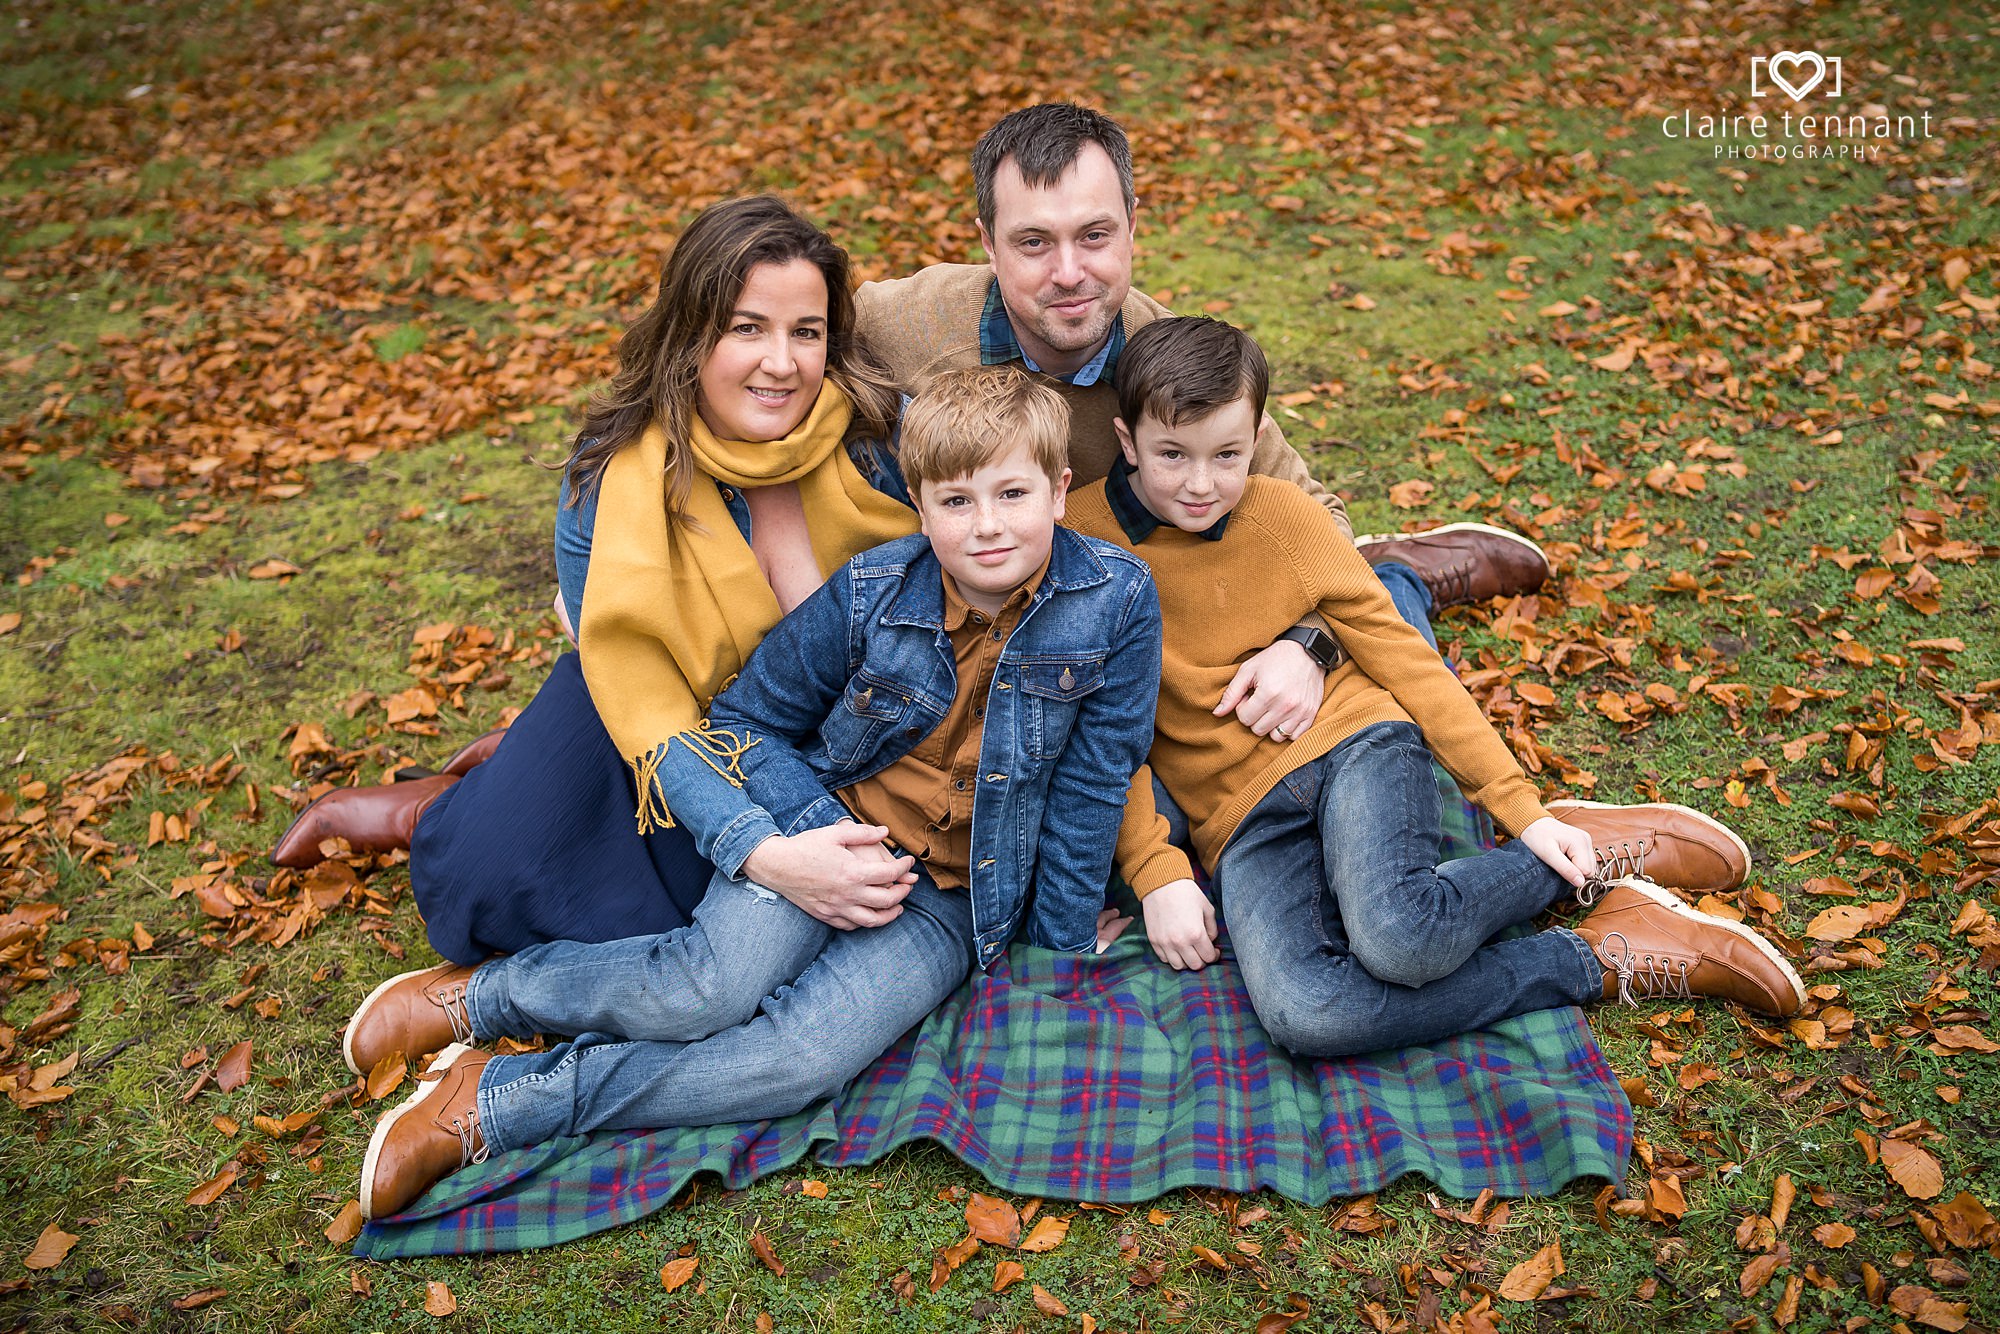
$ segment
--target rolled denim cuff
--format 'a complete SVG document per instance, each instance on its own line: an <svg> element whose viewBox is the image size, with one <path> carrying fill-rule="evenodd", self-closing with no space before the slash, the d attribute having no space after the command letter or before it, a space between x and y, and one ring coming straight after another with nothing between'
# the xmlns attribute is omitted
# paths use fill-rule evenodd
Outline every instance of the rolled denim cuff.
<svg viewBox="0 0 2000 1334"><path fill-rule="evenodd" d="M759 806L737 815L716 837L710 858L717 869L733 879L742 879L742 866L752 852L768 838L779 834L779 829L769 814Z"/></svg>
<svg viewBox="0 0 2000 1334"><path fill-rule="evenodd" d="M1552 927L1550 932L1568 939L1576 950L1580 967L1575 999L1578 1004L1595 1003L1602 1000L1604 984L1604 964L1588 941L1573 931L1560 927Z"/></svg>
<svg viewBox="0 0 2000 1334"><path fill-rule="evenodd" d="M823 796L816 799L801 811L789 824L783 832L788 835L794 835L807 830L831 826L845 820L855 819L854 815L842 803L832 796Z"/></svg>

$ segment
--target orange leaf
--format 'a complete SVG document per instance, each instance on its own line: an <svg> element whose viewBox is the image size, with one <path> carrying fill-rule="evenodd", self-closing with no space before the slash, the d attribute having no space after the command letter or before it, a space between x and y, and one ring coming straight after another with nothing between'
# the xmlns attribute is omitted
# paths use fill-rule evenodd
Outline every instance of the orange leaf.
<svg viewBox="0 0 2000 1334"><path fill-rule="evenodd" d="M183 1311L198 1309L209 1305L227 1295L228 1289L220 1287L210 1287L197 1290L170 1302L172 1309Z"/></svg>
<svg viewBox="0 0 2000 1334"><path fill-rule="evenodd" d="M1885 1139L1880 1142L1881 1161L1888 1174L1909 1196L1919 1199L1934 1199L1943 1190L1943 1175L1941 1166L1936 1158L1920 1146L1899 1140Z"/></svg>
<svg viewBox="0 0 2000 1334"><path fill-rule="evenodd" d="M991 1289L995 1293L1002 1292L1025 1277L1025 1269L1019 1262L1008 1259L1001 1259L996 1264L995 1273Z"/></svg>
<svg viewBox="0 0 2000 1334"><path fill-rule="evenodd" d="M223 1092L231 1092L248 1082L252 1057L252 1042L246 1039L232 1046L222 1057L215 1072L216 1087Z"/></svg>
<svg viewBox="0 0 2000 1334"><path fill-rule="evenodd" d="M1635 349L1629 344L1607 355L1592 359L1591 364L1600 369L1614 373L1623 372L1631 366L1635 355Z"/></svg>
<svg viewBox="0 0 2000 1334"><path fill-rule="evenodd" d="M673 1260L664 1265L659 1272L661 1281L665 1290L670 1293L684 1285L695 1275L699 1262L698 1257L690 1256Z"/></svg>
<svg viewBox="0 0 2000 1334"><path fill-rule="evenodd" d="M1852 1227L1844 1223L1825 1223L1814 1229L1813 1235L1815 1240L1828 1249L1839 1249L1853 1241L1858 1234Z"/></svg>
<svg viewBox="0 0 2000 1334"><path fill-rule="evenodd" d="M442 1318L451 1315L457 1311L458 1305L454 1296L448 1286L440 1281L433 1280L427 1282L424 1310L433 1317Z"/></svg>
<svg viewBox="0 0 2000 1334"><path fill-rule="evenodd" d="M188 1206L205 1206L214 1202L234 1184L240 1173L239 1165L232 1160L213 1178L192 1190L185 1199Z"/></svg>
<svg viewBox="0 0 2000 1334"><path fill-rule="evenodd" d="M809 1198L820 1199L827 1198L828 1188L824 1181L815 1179L807 1179L801 1183L801 1193Z"/></svg>
<svg viewBox="0 0 2000 1334"><path fill-rule="evenodd" d="M1775 1229L1782 1231L1788 1220L1790 1210L1796 1198L1796 1188L1789 1174L1781 1173L1774 1182L1770 1217Z"/></svg>
<svg viewBox="0 0 2000 1334"><path fill-rule="evenodd" d="M1411 509L1423 507L1434 490L1434 484L1425 479L1410 479L1393 484L1389 490L1389 498L1392 505L1400 508Z"/></svg>
<svg viewBox="0 0 2000 1334"><path fill-rule="evenodd" d="M1069 1220L1045 1216L1036 1221L1026 1238L1021 1241L1019 1249L1025 1252L1043 1252L1051 1250L1060 1245L1066 1237L1069 1227Z"/></svg>
<svg viewBox="0 0 2000 1334"><path fill-rule="evenodd" d="M1857 579L1854 590L1854 596L1861 601L1872 601L1878 598L1894 583L1895 577L1893 571L1885 568L1875 568L1866 571Z"/></svg>
<svg viewBox="0 0 2000 1334"><path fill-rule="evenodd" d="M25 1267L31 1270L47 1270L60 1265L80 1238L77 1234L70 1234L61 1230L54 1222L45 1227L30 1252L23 1261Z"/></svg>
<svg viewBox="0 0 2000 1334"><path fill-rule="evenodd" d="M1745 1267L1739 1277L1739 1294L1745 1298L1753 1297L1769 1282L1782 1262L1777 1254L1762 1254L1751 1260Z"/></svg>
<svg viewBox="0 0 2000 1334"><path fill-rule="evenodd" d="M1012 1205L1001 1199L974 1192L969 1197L965 1212L966 1221L971 1235L985 1242L1011 1248L1020 1240L1020 1223L1018 1214Z"/></svg>
<svg viewBox="0 0 2000 1334"><path fill-rule="evenodd" d="M1648 1202L1660 1213L1669 1217L1678 1218L1684 1215L1688 1207L1678 1178L1664 1175L1651 1178L1648 1188Z"/></svg>
<svg viewBox="0 0 2000 1334"><path fill-rule="evenodd" d="M248 571L249 579L262 580L293 576L303 572L302 568L281 559L271 558L257 564Z"/></svg>
<svg viewBox="0 0 2000 1334"><path fill-rule="evenodd" d="M351 1242L360 1233L363 1222L358 1200L349 1200L323 1232L329 1242L338 1246Z"/></svg>
<svg viewBox="0 0 2000 1334"><path fill-rule="evenodd" d="M1037 1310L1046 1315L1053 1316L1061 1316L1069 1314L1069 1308L1063 1303L1039 1285L1034 1285L1032 1289L1032 1301Z"/></svg>
<svg viewBox="0 0 2000 1334"><path fill-rule="evenodd" d="M365 1081L366 1096L371 1101L378 1101L387 1096L403 1083L407 1075L407 1064L404 1052L394 1051L383 1056L370 1070Z"/></svg>
<svg viewBox="0 0 2000 1334"><path fill-rule="evenodd" d="M774 1275L782 1277L786 1271L783 1263L779 1260L769 1239L760 1231L754 1231L750 1240L751 1248L758 1258Z"/></svg>
<svg viewBox="0 0 2000 1334"><path fill-rule="evenodd" d="M0 636L10 634L17 630L22 625L22 615L18 612L0 613Z"/></svg>
<svg viewBox="0 0 2000 1334"><path fill-rule="evenodd" d="M1500 1284L1499 1293L1505 1299L1515 1301L1530 1301L1539 1297L1555 1278L1566 1272L1558 1242L1548 1245L1510 1270Z"/></svg>

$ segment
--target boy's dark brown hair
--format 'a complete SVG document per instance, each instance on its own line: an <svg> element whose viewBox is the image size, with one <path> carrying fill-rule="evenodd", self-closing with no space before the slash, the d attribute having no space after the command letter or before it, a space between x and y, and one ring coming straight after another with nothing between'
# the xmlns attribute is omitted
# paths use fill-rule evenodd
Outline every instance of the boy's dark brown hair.
<svg viewBox="0 0 2000 1334"><path fill-rule="evenodd" d="M1199 421L1236 400L1249 398L1256 422L1262 421L1268 390L1268 362L1255 340L1238 328L1207 316L1167 317L1149 323L1133 334L1120 356L1115 381L1120 415L1130 430L1136 431L1143 415L1170 426Z"/></svg>

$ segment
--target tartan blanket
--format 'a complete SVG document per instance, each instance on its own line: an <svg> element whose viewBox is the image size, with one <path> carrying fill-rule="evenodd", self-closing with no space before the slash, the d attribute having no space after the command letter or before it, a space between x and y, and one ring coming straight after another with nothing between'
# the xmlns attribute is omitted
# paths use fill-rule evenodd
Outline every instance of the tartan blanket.
<svg viewBox="0 0 2000 1334"><path fill-rule="evenodd" d="M1141 1202L1183 1186L1272 1191L1311 1205L1377 1190L1407 1173L1421 1174L1450 1196L1547 1194L1582 1175L1622 1181L1632 1138L1632 1110L1576 1008L1538 1012L1435 1045L1330 1062L1296 1058L1270 1043L1256 1020L1231 953L1202 971L1180 974L1156 962L1137 923L1102 956L1079 956L1018 945L988 972L979 974L837 1096L790 1117L761 1123L571 1137L500 1155L445 1179L404 1215L371 1223L356 1241L355 1254L375 1259L544 1248L631 1221L664 1207L698 1171L714 1171L733 1189L810 1157L819 1167L864 1166L915 1140L937 1141L1004 1192L1111 1203ZM1445 841L1448 856L1472 852L1491 839L1452 789Z"/></svg>

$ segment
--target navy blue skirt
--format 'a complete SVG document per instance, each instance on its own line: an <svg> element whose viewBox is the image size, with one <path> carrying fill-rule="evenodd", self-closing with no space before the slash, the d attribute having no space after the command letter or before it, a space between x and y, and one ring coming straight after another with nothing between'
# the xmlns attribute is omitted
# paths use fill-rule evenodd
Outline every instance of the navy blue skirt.
<svg viewBox="0 0 2000 1334"><path fill-rule="evenodd" d="M641 836L636 831L636 792L630 767L618 753L591 702L576 652L563 654L530 705L517 717L493 756L439 796L420 818L411 843L409 872L432 947L446 959L466 965L551 940L601 941L665 932L687 924L714 871L681 826Z"/></svg>

